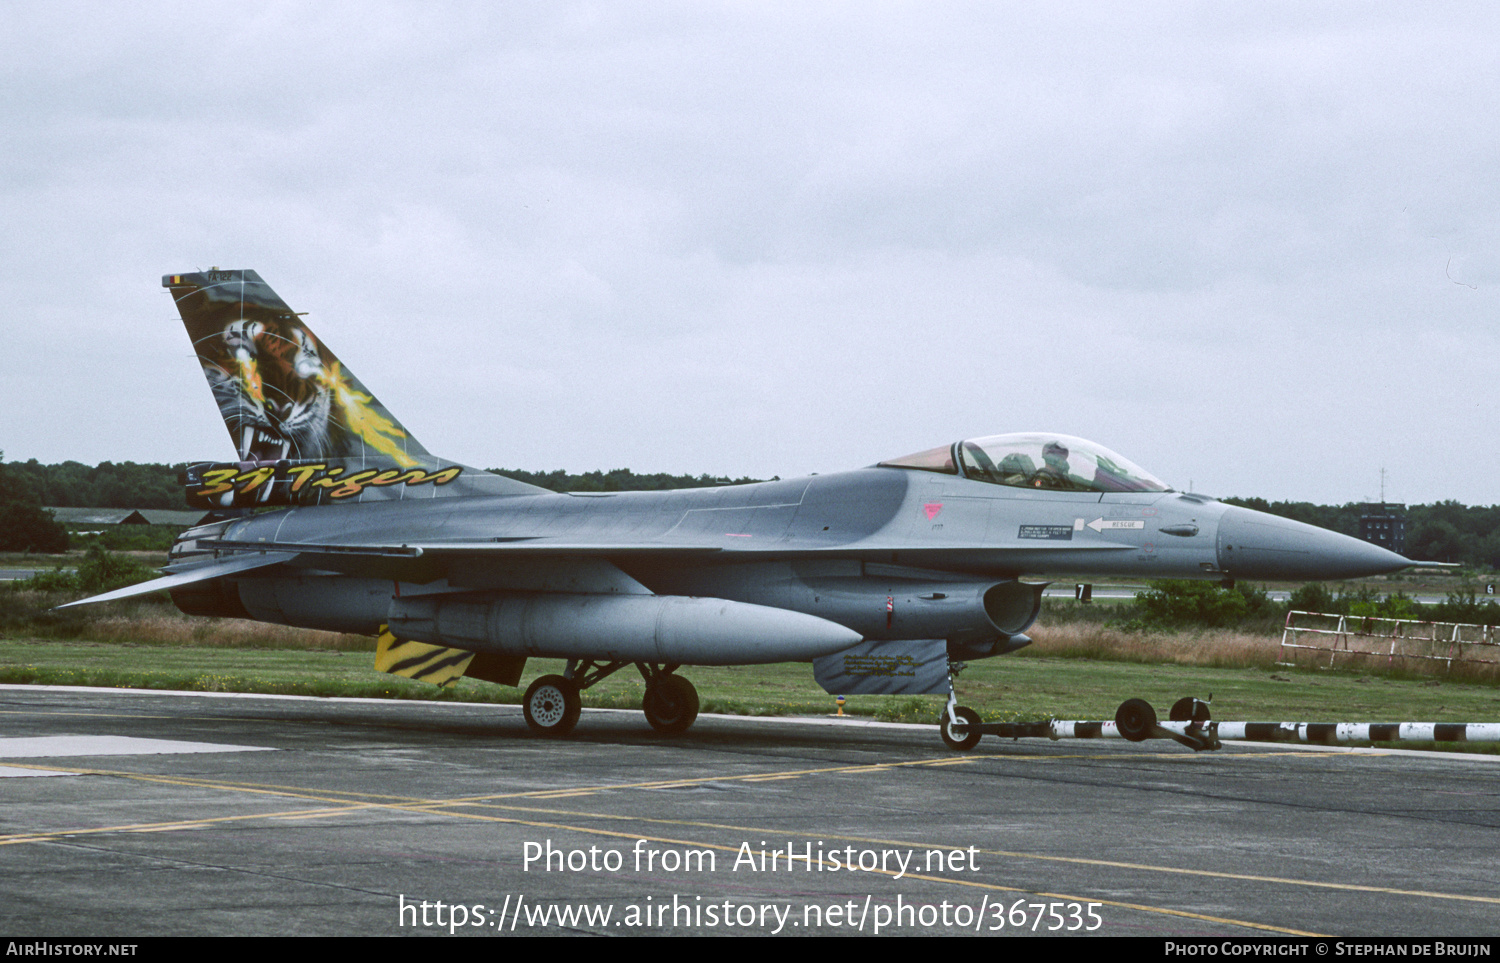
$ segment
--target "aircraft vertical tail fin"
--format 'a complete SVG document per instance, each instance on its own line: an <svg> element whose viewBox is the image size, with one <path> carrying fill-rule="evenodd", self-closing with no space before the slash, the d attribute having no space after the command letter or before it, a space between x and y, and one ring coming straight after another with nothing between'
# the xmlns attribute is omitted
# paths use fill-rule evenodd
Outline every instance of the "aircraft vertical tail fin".
<svg viewBox="0 0 1500 963"><path fill-rule="evenodd" d="M171 291L238 455L235 464L201 463L188 469L189 503L204 507L293 504L443 495L539 493L541 489L440 459L431 455L253 270L215 270L164 276L162 285Z"/></svg>

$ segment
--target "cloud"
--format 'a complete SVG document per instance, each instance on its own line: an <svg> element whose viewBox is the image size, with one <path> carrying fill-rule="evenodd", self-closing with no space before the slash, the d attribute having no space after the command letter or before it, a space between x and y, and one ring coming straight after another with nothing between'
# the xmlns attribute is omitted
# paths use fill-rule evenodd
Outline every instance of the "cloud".
<svg viewBox="0 0 1500 963"><path fill-rule="evenodd" d="M1099 440L1174 483L1220 492L1338 502L1362 497L1383 465L1400 497L1487 502L1500 453L1482 450L1497 259L1495 14L1483 6L1336 9L1301 5L891 5L570 4L19 6L0 11L0 191L10 228L0 239L0 292L9 306L0 376L0 435L11 458L172 460L212 456L224 442L157 277L212 264L259 269L430 447L479 464L788 475L864 464L966 435L1049 427ZM1460 459L1426 455L1435 434L1458 442Z"/></svg>

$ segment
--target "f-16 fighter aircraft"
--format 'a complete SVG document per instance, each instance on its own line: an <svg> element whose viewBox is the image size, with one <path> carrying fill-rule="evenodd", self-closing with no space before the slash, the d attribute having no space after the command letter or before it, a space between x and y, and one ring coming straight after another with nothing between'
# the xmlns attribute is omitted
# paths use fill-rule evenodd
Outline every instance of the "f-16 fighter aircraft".
<svg viewBox="0 0 1500 963"><path fill-rule="evenodd" d="M645 678L644 714L655 730L681 733L697 718L698 696L680 666L812 662L816 679L829 693L948 693L943 734L954 745L977 718L955 704L952 673L965 661L1002 655L1027 645L1047 578L1091 576L1214 579L1345 579L1403 569L1409 560L1364 541L1173 489L1123 457L1082 439L1051 433L1004 434L955 442L851 471L738 486L660 492L559 494L431 455L252 270L217 270L165 276L238 454L234 462L196 464L188 470L188 502L216 513L176 542L163 578L85 600L99 602L165 589L183 612L377 635L377 669L446 684L462 675L517 686L528 657L566 659L566 672L537 678L523 698L525 721L541 735L565 735L580 721L580 691L633 664Z"/></svg>

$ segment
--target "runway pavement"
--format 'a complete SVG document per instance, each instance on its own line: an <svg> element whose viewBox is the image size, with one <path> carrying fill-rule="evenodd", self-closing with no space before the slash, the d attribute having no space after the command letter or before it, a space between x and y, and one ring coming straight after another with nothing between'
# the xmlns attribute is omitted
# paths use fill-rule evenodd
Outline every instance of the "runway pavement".
<svg viewBox="0 0 1500 963"><path fill-rule="evenodd" d="M530 736L517 707L0 686L0 929L10 936L301 935L773 934L1013 934L1170 936L1379 935L1463 937L1499 934L1500 759L1248 746L1199 755L1172 744L1002 742L988 737L970 754L947 752L931 727L705 716L685 737L656 737L637 712L586 710L574 738L556 742Z"/></svg>

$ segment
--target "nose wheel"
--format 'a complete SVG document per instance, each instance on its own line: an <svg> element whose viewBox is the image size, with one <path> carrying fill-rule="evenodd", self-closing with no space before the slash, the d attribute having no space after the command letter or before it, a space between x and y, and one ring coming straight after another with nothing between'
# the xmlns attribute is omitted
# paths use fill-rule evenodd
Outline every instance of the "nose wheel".
<svg viewBox="0 0 1500 963"><path fill-rule="evenodd" d="M943 741L949 748L958 751L966 751L972 749L980 741L982 734L980 729L981 719L975 711L967 707L958 706L943 710L940 725L940 734Z"/></svg>

